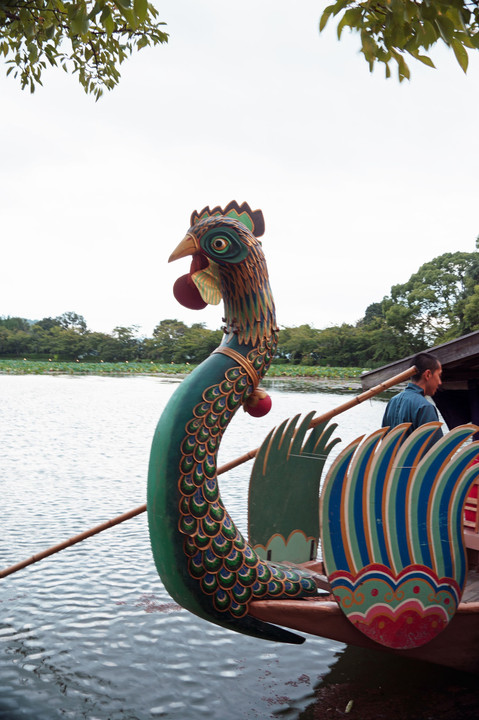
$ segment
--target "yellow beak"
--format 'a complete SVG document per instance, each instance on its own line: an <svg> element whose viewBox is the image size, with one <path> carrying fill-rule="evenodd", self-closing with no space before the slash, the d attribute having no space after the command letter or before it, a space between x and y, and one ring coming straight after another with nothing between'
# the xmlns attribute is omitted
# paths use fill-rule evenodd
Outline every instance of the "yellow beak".
<svg viewBox="0 0 479 720"><path fill-rule="evenodd" d="M189 234L187 234L184 238L169 257L168 262L171 262L181 258L193 255L197 252L200 248L194 236Z"/></svg>

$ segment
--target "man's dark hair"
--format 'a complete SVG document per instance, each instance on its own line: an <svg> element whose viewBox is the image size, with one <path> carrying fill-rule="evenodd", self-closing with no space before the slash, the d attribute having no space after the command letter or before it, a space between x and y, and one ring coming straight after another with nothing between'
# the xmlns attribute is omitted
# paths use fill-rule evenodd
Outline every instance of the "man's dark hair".
<svg viewBox="0 0 479 720"><path fill-rule="evenodd" d="M414 381L420 380L424 372L429 369L432 373L439 368L440 364L437 358L433 355L429 353L419 353L414 357L412 361L412 365L415 365L417 369L417 373L413 375L411 379Z"/></svg>

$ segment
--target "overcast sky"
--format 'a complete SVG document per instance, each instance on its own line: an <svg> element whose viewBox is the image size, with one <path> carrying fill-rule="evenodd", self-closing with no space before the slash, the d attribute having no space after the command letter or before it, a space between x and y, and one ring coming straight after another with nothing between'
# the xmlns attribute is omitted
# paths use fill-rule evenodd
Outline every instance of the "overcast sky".
<svg viewBox="0 0 479 720"><path fill-rule="evenodd" d="M312 1L246 0L236 3L219 0L156 0L156 4L170 34L169 44L140 51L123 65L121 85L95 103L74 78L59 70L44 75L44 86L31 95L0 71L2 143L0 168L1 252L0 315L39 319L72 311L84 316L90 330L111 332L115 326L139 325L148 336L161 319L173 318L220 327L222 308L213 307L197 313L178 306L171 293L174 280L190 268L187 258L168 265L167 258L187 231L192 210L236 200L263 210L267 228L263 239L280 326L310 324L318 328L359 320L370 303L382 300L394 284L405 282L421 264L445 252L473 251L478 233L479 57L472 57L466 76L448 50L433 50L437 71L411 60L412 81L385 80L382 67L371 74L358 49L358 39L346 31L338 43L334 25L320 36L317 22L326 3Z"/></svg>

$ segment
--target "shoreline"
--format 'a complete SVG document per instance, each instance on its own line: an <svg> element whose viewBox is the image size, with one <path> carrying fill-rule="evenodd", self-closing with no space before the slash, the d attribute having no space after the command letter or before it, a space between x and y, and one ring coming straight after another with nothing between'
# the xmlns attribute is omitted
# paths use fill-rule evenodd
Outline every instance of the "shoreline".
<svg viewBox="0 0 479 720"><path fill-rule="evenodd" d="M0 375L48 375L101 376L124 377L145 376L177 379L182 380L196 367L185 364L172 365L128 361L113 363L90 363L77 361L33 360L24 359L6 360L0 358ZM354 391L361 388L360 375L367 369L312 366L297 366L273 365L261 383L267 385L286 383L295 383L339 391Z"/></svg>

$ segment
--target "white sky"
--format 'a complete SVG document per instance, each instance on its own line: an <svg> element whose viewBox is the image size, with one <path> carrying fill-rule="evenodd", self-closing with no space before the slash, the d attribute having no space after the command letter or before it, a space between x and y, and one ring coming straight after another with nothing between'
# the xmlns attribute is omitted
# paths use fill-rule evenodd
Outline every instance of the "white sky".
<svg viewBox="0 0 479 720"><path fill-rule="evenodd" d="M267 230L263 239L280 326L308 323L318 328L359 320L370 303L380 301L393 284L402 283L423 263L445 252L473 251L478 233L479 57L472 57L465 76L448 50L433 50L437 71L410 60L412 81L385 80L382 66L371 74L359 51L359 39L345 31L342 42L336 40L335 24L320 36L317 25L326 1L244 0L239 4L222 0L156 0L156 4L170 34L169 44L141 51L123 64L121 84L97 103L83 91L76 78L58 70L44 74L44 86L31 95L0 67L2 146L0 166L1 253L0 314L37 319L73 311L85 316L89 329L108 332L118 325L138 325L147 336L161 319L173 318L220 327L222 307L190 312L176 303L171 292L175 279L190 268L187 259L168 265L166 260L188 229L191 211L237 199L264 211Z"/></svg>

